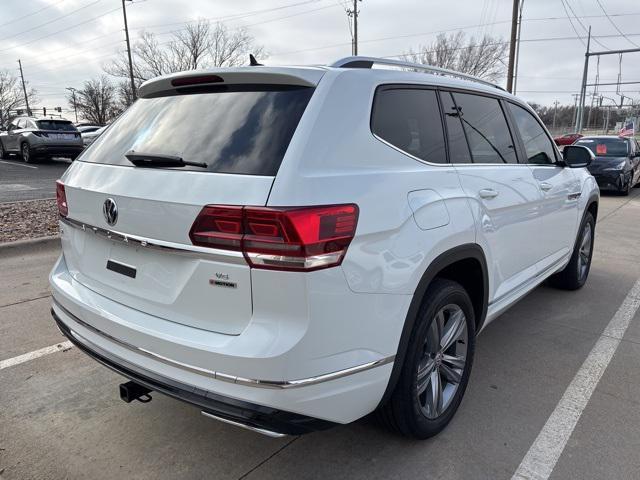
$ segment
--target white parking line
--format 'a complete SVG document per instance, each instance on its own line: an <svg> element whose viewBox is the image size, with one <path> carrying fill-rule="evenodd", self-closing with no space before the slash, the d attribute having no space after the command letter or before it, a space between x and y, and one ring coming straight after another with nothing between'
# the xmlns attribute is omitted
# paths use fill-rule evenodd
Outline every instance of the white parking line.
<svg viewBox="0 0 640 480"><path fill-rule="evenodd" d="M547 480L550 476L587 404L599 381L614 355L632 319L640 307L640 278L634 285L609 323L575 376L514 474L511 480Z"/></svg>
<svg viewBox="0 0 640 480"><path fill-rule="evenodd" d="M4 161L0 160L0 163L4 163L5 164L19 166L27 168L37 169L38 167L21 163L17 163Z"/></svg>
<svg viewBox="0 0 640 480"><path fill-rule="evenodd" d="M5 360L0 361L0 370L23 363L44 356L71 348L73 345L69 340L61 343L50 346L15 357Z"/></svg>

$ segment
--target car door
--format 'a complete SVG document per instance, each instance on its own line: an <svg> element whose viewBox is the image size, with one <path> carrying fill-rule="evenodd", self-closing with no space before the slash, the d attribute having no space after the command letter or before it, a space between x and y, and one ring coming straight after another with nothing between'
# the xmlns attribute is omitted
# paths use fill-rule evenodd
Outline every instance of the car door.
<svg viewBox="0 0 640 480"><path fill-rule="evenodd" d="M8 151L12 151L16 150L16 130L18 129L17 120L13 120L8 127L7 134L5 138L5 149Z"/></svg>
<svg viewBox="0 0 640 480"><path fill-rule="evenodd" d="M537 216L536 206L540 200L540 191L531 171L526 165L518 163L516 144L512 136L500 102L497 98L460 92L441 92L441 100L445 114L451 162L455 164L463 188L469 201L476 223L476 240L485 252L491 276L489 300L495 302L518 290L536 275L536 264L539 254L536 236Z"/></svg>
<svg viewBox="0 0 640 480"><path fill-rule="evenodd" d="M631 158L630 160L632 164L634 177L634 182L633 180L634 185L640 182L640 145L636 139L630 139L631 147Z"/></svg>
<svg viewBox="0 0 640 480"><path fill-rule="evenodd" d="M538 211L538 225L536 237L539 242L540 257L538 263L539 271L543 272L562 262L572 252L579 220L578 206L581 189L579 177L571 168L564 167L558 161L560 156L549 135L541 123L527 108L506 101L507 109L510 114L519 137L522 154L530 168L541 195Z"/></svg>

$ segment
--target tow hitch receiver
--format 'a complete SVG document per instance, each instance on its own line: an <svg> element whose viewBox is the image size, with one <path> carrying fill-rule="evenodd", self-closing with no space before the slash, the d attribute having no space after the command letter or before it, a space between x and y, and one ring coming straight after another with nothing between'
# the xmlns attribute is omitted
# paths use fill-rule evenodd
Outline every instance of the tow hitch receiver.
<svg viewBox="0 0 640 480"><path fill-rule="evenodd" d="M126 403L130 403L134 400L137 400L143 403L149 403L153 398L149 395L152 390L149 389L132 381L127 382L119 385L120 398Z"/></svg>

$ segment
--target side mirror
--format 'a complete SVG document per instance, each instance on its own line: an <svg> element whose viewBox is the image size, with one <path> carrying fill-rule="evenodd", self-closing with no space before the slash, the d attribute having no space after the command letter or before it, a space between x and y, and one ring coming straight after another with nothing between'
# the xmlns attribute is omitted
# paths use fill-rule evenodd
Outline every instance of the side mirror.
<svg viewBox="0 0 640 480"><path fill-rule="evenodd" d="M563 161L565 165L571 168L581 168L588 167L596 157L591 150L586 147L575 145L570 145L564 147L563 154Z"/></svg>

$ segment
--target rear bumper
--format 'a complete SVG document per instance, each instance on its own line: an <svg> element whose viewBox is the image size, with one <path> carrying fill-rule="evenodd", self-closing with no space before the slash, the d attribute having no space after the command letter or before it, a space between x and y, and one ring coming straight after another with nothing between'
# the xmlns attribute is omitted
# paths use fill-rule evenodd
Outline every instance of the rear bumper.
<svg viewBox="0 0 640 480"><path fill-rule="evenodd" d="M331 428L335 423L226 397L196 388L190 385L173 380L143 369L124 360L113 356L92 343L70 328L52 309L52 316L61 332L80 350L102 364L121 375L152 390L196 406L206 413L240 424L281 434L298 435L315 431Z"/></svg>
<svg viewBox="0 0 640 480"><path fill-rule="evenodd" d="M42 155L49 155L53 156L57 155L62 156L76 156L81 153L84 147L81 145L35 145L31 147L35 154Z"/></svg>
<svg viewBox="0 0 640 480"><path fill-rule="evenodd" d="M394 308L380 309L393 301L395 307L402 308L407 299L390 295L381 295L379 303L372 302L377 296L363 295L355 298L370 305L362 307L362 317L316 318L300 335L293 337L283 324L277 324L279 336L269 336L265 322L253 321L241 335L223 335L174 323L122 305L96 293L73 279L62 256L49 277L54 299L52 307L58 322L63 324L93 352L97 352L112 364L124 366L128 371L122 373L151 389L172 395L170 390L148 385L144 378L159 378L161 384L171 386L175 383L185 386L184 391L202 392L199 397L229 399L257 407L263 424L267 416L293 418L297 429L317 429L328 423L348 423L374 411L387 387L393 365L394 356L368 351L368 357L355 358L353 345L366 345L374 333L362 335L364 326L375 322L374 308L379 311L380 318L388 320ZM331 355L332 349L342 348L348 336L352 349L347 354ZM201 398L197 401L186 400L224 418L225 411L204 407ZM291 326L300 331L308 319L290 318ZM344 325L342 330L327 327L333 320ZM283 427L271 425L271 431L290 432ZM351 334L347 326L353 322L357 333ZM350 299L342 297L341 308ZM255 422L255 414L251 412L250 419Z"/></svg>

